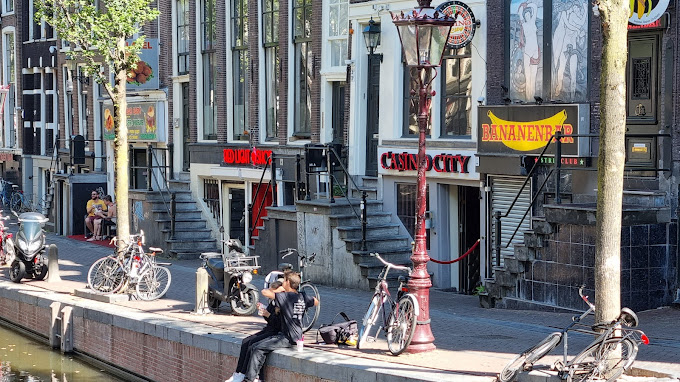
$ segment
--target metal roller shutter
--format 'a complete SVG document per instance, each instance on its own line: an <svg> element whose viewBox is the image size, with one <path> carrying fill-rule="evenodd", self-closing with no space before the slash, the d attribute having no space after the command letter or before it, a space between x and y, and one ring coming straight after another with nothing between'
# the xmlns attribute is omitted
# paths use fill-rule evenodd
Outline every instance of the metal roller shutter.
<svg viewBox="0 0 680 382"><path fill-rule="evenodd" d="M492 197L491 204L492 208L491 217L497 210L501 212L501 255L514 255L514 244L523 242L524 237L523 232L527 231L531 229L531 212L528 213L524 221L521 220L526 211L531 207L530 203L531 199L531 181L527 184L514 206L507 216L503 217L517 195L525 179L526 178L496 177L490 177L490 183L492 187ZM495 237L495 219L492 218L492 227L491 238ZM512 239L512 244L508 245L509 241L519 224L520 228ZM496 256L494 247L493 262L494 266L496 263ZM501 256L501 265L503 265L503 257Z"/></svg>

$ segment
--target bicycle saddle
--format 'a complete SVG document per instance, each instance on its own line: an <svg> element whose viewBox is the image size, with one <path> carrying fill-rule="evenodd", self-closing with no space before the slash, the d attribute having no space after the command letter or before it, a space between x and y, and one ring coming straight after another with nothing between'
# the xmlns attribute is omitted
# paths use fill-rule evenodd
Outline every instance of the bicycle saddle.
<svg viewBox="0 0 680 382"><path fill-rule="evenodd" d="M279 265L279 269L282 271L291 270L292 268L292 264L290 263L280 263Z"/></svg>
<svg viewBox="0 0 680 382"><path fill-rule="evenodd" d="M639 322L637 315L630 309L626 307L622 308L622 309L618 319L622 324L632 328L637 327Z"/></svg>

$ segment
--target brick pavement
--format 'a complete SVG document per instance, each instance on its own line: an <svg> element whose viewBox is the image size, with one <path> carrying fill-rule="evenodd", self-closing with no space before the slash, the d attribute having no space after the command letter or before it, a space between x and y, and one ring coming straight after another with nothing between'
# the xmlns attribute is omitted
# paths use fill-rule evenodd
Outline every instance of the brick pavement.
<svg viewBox="0 0 680 382"><path fill-rule="evenodd" d="M472 379L480 378L491 381L513 356L539 341L549 333L568 324L572 314L529 311L516 311L480 308L476 297L431 290L430 312L437 351L420 354L404 354L398 357L389 356L385 342L381 340L360 351L352 348L313 344L313 335L306 338L307 346L356 357L386 361L402 367L410 365L428 368L434 372L451 373ZM194 305L195 273L200 264L198 260L173 261L171 287L166 297L155 302L128 301L115 303L125 306L190 321L199 322L232 331L246 333L259 329L263 321L258 317L239 317L230 315L227 308L222 308L214 314L203 316L190 315ZM680 379L680 331L677 327L680 322L680 309L663 308L639 313L641 328L650 336L652 343L641 348L634 367L667 374ZM60 283L26 281L37 287L68 293L85 286L88 266L97 259L112 252L109 248L49 234L47 242L56 244L59 250ZM323 304L319 323L329 323L338 312L343 311L353 318L360 320L370 300L371 291L348 290L319 286ZM570 353L574 354L589 342L590 338L584 335L574 335L569 342ZM560 357L561 346L540 362L551 363ZM262 287L263 275L258 275L253 283ZM0 277L7 278L7 267L0 269Z"/></svg>

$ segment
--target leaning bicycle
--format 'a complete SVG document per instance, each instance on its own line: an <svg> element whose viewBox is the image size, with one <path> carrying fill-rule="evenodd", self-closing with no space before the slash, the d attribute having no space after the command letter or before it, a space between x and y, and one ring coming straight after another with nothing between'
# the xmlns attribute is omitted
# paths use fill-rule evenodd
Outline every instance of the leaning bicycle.
<svg viewBox="0 0 680 382"><path fill-rule="evenodd" d="M403 276L399 277L399 286L396 301L391 295L388 289L387 276L391 269L406 271L410 277L412 271L410 267L395 265L384 260L376 253L370 253L385 265L379 276L371 302L362 322L357 343L357 349L363 347L370 339L375 340L381 330L385 332L389 351L394 355L399 355L408 347L414 335L419 311L418 302L414 294L408 293L407 278ZM373 332L375 325L379 325L377 329Z"/></svg>
<svg viewBox="0 0 680 382"><path fill-rule="evenodd" d="M590 381L594 380L611 382L617 379L623 372L631 367L636 357L640 343L649 344L649 338L640 330L630 329L637 326L639 322L636 314L628 308L623 308L616 320L588 325L583 323L584 319L595 311L595 305L588 300L588 296L583 296L583 286L578 289L582 300L590 307L582 315L572 317L572 323L559 332L552 333L536 345L524 351L508 363L500 374L498 380L502 382L509 382L515 379L519 371L528 371L532 369L534 364L557 346L563 339L564 355L563 360L555 362L551 369L557 370L561 378L571 382ZM595 340L571 360L567 360L568 346L568 332L578 332L596 336Z"/></svg>
<svg viewBox="0 0 680 382"><path fill-rule="evenodd" d="M319 292L316 286L309 280L304 278L304 269L315 260L316 252L308 256L300 254L298 250L294 248L288 248L278 252L282 254L282 259L294 254L298 257L298 267L301 281L298 290L308 296L314 297L319 301L319 305L307 308L302 319L303 334L311 329L318 319L320 312L321 304L321 300ZM264 286L265 290L274 281L283 278L283 273L288 270L292 270L293 266L289 263L279 263L279 270L272 271L266 276Z"/></svg>
<svg viewBox="0 0 680 382"><path fill-rule="evenodd" d="M162 253L163 249L150 247L151 252L147 253L143 250L144 236L143 230L139 235L130 235L130 240L116 255L112 255L99 259L93 263L88 272L88 287L96 293L107 294L113 294L125 289L130 290L134 289L136 295L139 299L149 301L159 299L167 293L171 282L171 274L167 266L171 263L156 263L156 253ZM115 237L112 241L119 250L118 242Z"/></svg>

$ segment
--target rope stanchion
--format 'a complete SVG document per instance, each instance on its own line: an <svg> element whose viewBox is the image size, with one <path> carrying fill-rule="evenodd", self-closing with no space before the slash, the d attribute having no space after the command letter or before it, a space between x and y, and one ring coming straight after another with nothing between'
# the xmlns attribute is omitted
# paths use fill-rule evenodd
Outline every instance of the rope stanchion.
<svg viewBox="0 0 680 382"><path fill-rule="evenodd" d="M463 259L473 252L475 248L479 245L481 239L478 239L468 251L463 254L463 255L456 259L448 261L441 261L431 258L430 257L430 261L431 261L438 264L451 264L459 261Z"/></svg>

